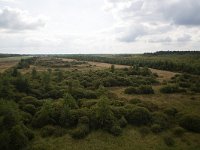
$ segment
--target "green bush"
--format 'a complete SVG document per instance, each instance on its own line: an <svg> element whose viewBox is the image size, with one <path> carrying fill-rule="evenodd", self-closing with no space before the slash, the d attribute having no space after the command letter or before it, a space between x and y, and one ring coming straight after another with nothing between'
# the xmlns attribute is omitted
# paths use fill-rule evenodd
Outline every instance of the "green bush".
<svg viewBox="0 0 200 150"><path fill-rule="evenodd" d="M48 137L53 135L56 130L57 129L53 126L49 125L45 126L41 129L41 133L40 131L42 137Z"/></svg>
<svg viewBox="0 0 200 150"><path fill-rule="evenodd" d="M159 124L153 124L151 127L151 131L154 133L159 133L163 131L161 130L163 130Z"/></svg>
<svg viewBox="0 0 200 150"><path fill-rule="evenodd" d="M141 103L141 100L136 98L129 100L129 103L132 104L136 104Z"/></svg>
<svg viewBox="0 0 200 150"><path fill-rule="evenodd" d="M200 116L194 115L184 115L184 117L183 115L179 121L180 126L190 131L191 131L195 132L200 133Z"/></svg>
<svg viewBox="0 0 200 150"><path fill-rule="evenodd" d="M71 136L76 139L80 139L85 137L89 132L89 126L85 124L79 124L76 129L75 129L71 132Z"/></svg>
<svg viewBox="0 0 200 150"><path fill-rule="evenodd" d="M168 146L174 146L175 144L175 142L173 138L169 136L165 136L163 139L165 144Z"/></svg>
<svg viewBox="0 0 200 150"><path fill-rule="evenodd" d="M134 125L144 125L150 123L151 119L151 115L149 111L145 108L141 107L137 107L131 110L129 110L128 115L126 117L128 122Z"/></svg>
<svg viewBox="0 0 200 150"><path fill-rule="evenodd" d="M127 113L127 109L124 107L111 107L111 109L113 113L116 118L121 118L122 116L126 116Z"/></svg>
<svg viewBox="0 0 200 150"><path fill-rule="evenodd" d="M22 127L19 125L17 125L13 127L10 133L10 144L12 148L11 149L19 150L27 146L28 142L28 136L27 138L23 131Z"/></svg>
<svg viewBox="0 0 200 150"><path fill-rule="evenodd" d="M138 92L138 91L136 87L129 87L125 89L124 93L127 94L137 94Z"/></svg>
<svg viewBox="0 0 200 150"><path fill-rule="evenodd" d="M184 134L185 130L181 127L175 127L173 130L173 134L178 137L182 136Z"/></svg>
<svg viewBox="0 0 200 150"><path fill-rule="evenodd" d="M166 93L170 94L173 93L178 93L185 92L184 89L180 89L178 86L174 85L167 85L162 87L161 86L160 92L162 93Z"/></svg>
<svg viewBox="0 0 200 150"><path fill-rule="evenodd" d="M123 116L119 119L118 123L119 122L120 127L122 127L122 128L127 126L128 123L124 116Z"/></svg>
<svg viewBox="0 0 200 150"><path fill-rule="evenodd" d="M30 104L26 104L23 109L25 111L31 114L32 115L34 115L36 111L36 109L34 105Z"/></svg>
<svg viewBox="0 0 200 150"><path fill-rule="evenodd" d="M168 115L168 116L175 117L175 116L178 112L176 108L172 107L168 107L170 108L166 108L164 111L164 113Z"/></svg>
<svg viewBox="0 0 200 150"><path fill-rule="evenodd" d="M148 109L149 111L153 112L158 110L159 109L158 106L150 101L144 101L142 102L137 104L137 106L144 107Z"/></svg>
<svg viewBox="0 0 200 150"><path fill-rule="evenodd" d="M110 130L110 133L116 136L118 136L122 134L122 130L120 126L118 125L113 125Z"/></svg>
<svg viewBox="0 0 200 150"><path fill-rule="evenodd" d="M159 112L155 112L154 114L153 112L152 119L153 123L156 124L160 125L161 129L163 130L169 127L170 123L169 125L169 120L167 116L163 113Z"/></svg>
<svg viewBox="0 0 200 150"><path fill-rule="evenodd" d="M147 85L143 85L139 87L139 94L154 94L154 91L152 87Z"/></svg>
<svg viewBox="0 0 200 150"><path fill-rule="evenodd" d="M142 85L138 87L129 87L125 89L124 93L127 94L154 94L154 91L151 86L146 85Z"/></svg>

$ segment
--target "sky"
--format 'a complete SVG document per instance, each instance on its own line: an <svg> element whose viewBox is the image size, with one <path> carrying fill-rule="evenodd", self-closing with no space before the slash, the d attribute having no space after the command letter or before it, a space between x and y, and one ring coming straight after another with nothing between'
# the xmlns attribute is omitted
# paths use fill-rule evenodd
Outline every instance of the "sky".
<svg viewBox="0 0 200 150"><path fill-rule="evenodd" d="M91 54L130 53L137 53L152 52L164 50L200 50L200 0L0 0L0 53L38 54Z"/></svg>

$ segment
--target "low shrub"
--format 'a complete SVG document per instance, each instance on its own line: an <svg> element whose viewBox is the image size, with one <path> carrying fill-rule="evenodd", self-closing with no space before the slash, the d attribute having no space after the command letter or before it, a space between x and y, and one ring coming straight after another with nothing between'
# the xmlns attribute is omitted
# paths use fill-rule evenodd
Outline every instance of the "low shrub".
<svg viewBox="0 0 200 150"><path fill-rule="evenodd" d="M129 100L129 103L132 104L136 104L141 103L141 100L136 98Z"/></svg>
<svg viewBox="0 0 200 150"><path fill-rule="evenodd" d="M139 87L139 94L154 94L154 90L153 90L152 86L147 85L143 85Z"/></svg>
<svg viewBox="0 0 200 150"><path fill-rule="evenodd" d="M168 93L169 94L174 93L178 93L185 92L185 90L184 89L180 89L178 86L174 85L165 85L167 86L163 86L160 90L161 93Z"/></svg>
<svg viewBox="0 0 200 150"><path fill-rule="evenodd" d="M142 85L138 87L129 87L125 89L124 93L127 94L154 94L154 91L152 87L147 85Z"/></svg>
<svg viewBox="0 0 200 150"><path fill-rule="evenodd" d="M144 125L150 123L151 119L151 115L149 111L145 108L141 107L137 107L135 108L131 110L130 109L126 117L128 122L134 125Z"/></svg>
<svg viewBox="0 0 200 150"><path fill-rule="evenodd" d="M185 130L181 127L175 127L173 130L173 134L178 137L180 137L184 134Z"/></svg>
<svg viewBox="0 0 200 150"><path fill-rule="evenodd" d="M150 101L144 101L142 102L137 104L137 106L144 107L148 109L149 111L153 112L158 110L158 108L159 110L158 105L155 104Z"/></svg>
<svg viewBox="0 0 200 150"><path fill-rule="evenodd" d="M121 127L118 125L113 125L110 130L110 133L116 136L117 136L121 135L122 131Z"/></svg>
<svg viewBox="0 0 200 150"><path fill-rule="evenodd" d="M191 131L195 132L200 133L200 116L194 115L184 115L184 117L183 115L179 121L180 126L190 131Z"/></svg>
<svg viewBox="0 0 200 150"><path fill-rule="evenodd" d="M171 117L175 117L175 116L178 112L179 111L175 108L173 107L169 107L165 109L164 112L166 114Z"/></svg>

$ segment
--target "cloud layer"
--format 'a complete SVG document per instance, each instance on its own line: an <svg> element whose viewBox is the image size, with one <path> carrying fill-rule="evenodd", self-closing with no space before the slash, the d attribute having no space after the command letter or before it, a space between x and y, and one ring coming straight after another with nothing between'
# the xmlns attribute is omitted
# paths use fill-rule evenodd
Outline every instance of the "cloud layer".
<svg viewBox="0 0 200 150"><path fill-rule="evenodd" d="M15 9L7 7L3 9L0 9L0 29L15 30L32 30L36 29L45 25L45 22L43 18L39 17L34 17L30 16L30 14L26 11L21 10L19 9Z"/></svg>

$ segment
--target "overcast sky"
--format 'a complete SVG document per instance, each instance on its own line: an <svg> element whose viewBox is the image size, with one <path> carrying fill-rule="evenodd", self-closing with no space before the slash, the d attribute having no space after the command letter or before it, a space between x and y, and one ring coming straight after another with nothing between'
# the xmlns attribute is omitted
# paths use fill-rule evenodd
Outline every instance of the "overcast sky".
<svg viewBox="0 0 200 150"><path fill-rule="evenodd" d="M44 53L129 53L135 53L152 52L160 50L200 50L200 0L0 0L0 53Z"/></svg>

